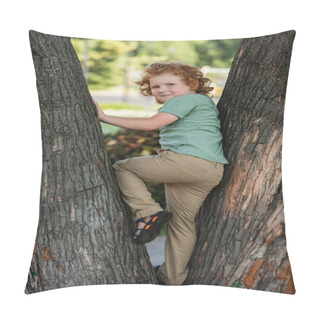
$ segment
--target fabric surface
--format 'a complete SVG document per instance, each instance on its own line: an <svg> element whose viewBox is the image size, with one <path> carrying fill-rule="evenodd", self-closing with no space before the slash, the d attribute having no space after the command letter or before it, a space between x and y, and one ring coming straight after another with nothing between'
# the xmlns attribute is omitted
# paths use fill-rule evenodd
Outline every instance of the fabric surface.
<svg viewBox="0 0 320 320"><path fill-rule="evenodd" d="M193 62L207 77L211 77L215 88L213 99L196 94L174 98L166 103L159 111L172 113L182 118L161 130L162 148L174 150L161 152L169 162L167 172L163 172L155 165L150 169L159 179L143 177L143 181L166 182L167 207L176 214L167 227L169 238L166 249L167 265L163 264L158 275L155 274L146 247L132 243L131 235L136 226L118 184L113 166L127 166L135 160L122 160L139 156L156 157L158 133L154 132L150 137L139 131L127 136L125 131L113 132L114 128L106 127L100 124L93 98L103 105L106 99L111 100L115 97L109 93L105 99L97 91L99 81L102 89L122 86L120 101L127 99L135 88L133 79L141 73L146 64L175 58L191 64L178 49L175 42L134 42L101 40L72 38L30 31L30 41L36 76L41 116L42 146L42 171L38 228L25 290L28 294L66 287L105 284L158 284L159 279L169 284L190 285L200 284L294 294L295 290L286 243L281 165L284 105L292 48L295 32L291 31L259 37L233 40L236 45L231 60L226 58L229 73L216 67L213 59L208 62L201 52L212 52L210 39L207 51L203 44L190 41L184 44L195 50ZM157 199L162 197L159 186L147 185L151 190L153 211L164 209ZM144 105L144 116L150 116L150 109L156 114L155 102L146 97L139 101ZM184 137L176 137L177 144L170 145L166 138L175 134L181 124L187 127ZM202 127L193 129L193 111L197 108L201 109ZM192 180L193 189L187 187L188 182L170 181L180 172ZM191 230L186 240L176 239L176 233L187 228ZM207 168L216 166L220 162L219 178ZM206 139L197 139L199 129L208 131ZM194 150L184 149L179 144L187 145L191 138ZM223 74L223 78L213 78L218 68ZM104 113L113 112L117 107L108 106ZM176 199L174 188L180 188L180 198ZM162 44L164 49L159 56L154 56ZM128 113L137 108L136 104L126 109ZM138 215L144 217L143 204ZM179 270L172 267L172 263L180 265ZM106 140L104 129L112 139ZM158 45L157 50L151 51L152 45ZM167 159L178 150L173 160ZM171 281L173 277L179 278L178 282ZM84 56L90 57L89 65ZM194 201L196 194L201 201ZM83 52L89 48L88 55Z"/></svg>
<svg viewBox="0 0 320 320"><path fill-rule="evenodd" d="M188 94L168 100L158 111L171 113L181 118L180 119L164 127L160 128L160 144L163 149L170 149L180 153L192 155L201 158L225 164L229 163L223 154L222 143L222 136L220 130L219 112L217 108L210 97L198 94ZM201 126L198 125L200 120Z"/></svg>

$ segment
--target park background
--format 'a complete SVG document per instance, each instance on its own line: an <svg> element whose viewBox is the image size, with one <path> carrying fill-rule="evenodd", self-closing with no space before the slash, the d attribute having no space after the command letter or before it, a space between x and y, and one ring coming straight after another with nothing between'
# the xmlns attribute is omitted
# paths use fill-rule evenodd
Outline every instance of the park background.
<svg viewBox="0 0 320 320"><path fill-rule="evenodd" d="M90 92L93 98L106 113L113 116L136 117L152 117L162 105L157 103L153 97L142 95L139 91L139 87L135 82L142 79L143 70L149 65L156 62L177 61L195 66L201 70L205 77L209 78L213 89L210 93L214 102L218 103L223 91L230 69L231 65L239 46L241 39L189 41L120 41L97 39L72 38L71 40L80 62ZM119 160L135 157L153 155L161 148L159 144L159 130L148 131L134 130L128 130L100 122L106 145L107 152L112 164ZM166 229L165 225L161 230L160 236L146 246L153 266L161 265L165 261L164 250ZM153 198L164 210L166 207L164 184L148 183L147 187Z"/></svg>
<svg viewBox="0 0 320 320"><path fill-rule="evenodd" d="M94 1L57 1L45 7L42 1L31 0L27 2L18 1L2 4L1 34L2 42L1 50L2 74L1 142L3 153L1 159L2 201L1 242L1 268L3 293L1 315L5 319L45 319L131 318L139 315L139 310L143 309L143 315L152 315L153 319L195 319L235 319L275 319L294 318L319 319L317 277L319 268L318 241L319 212L318 195L319 168L317 164L319 137L318 75L320 71L318 55L319 51L318 32L320 25L317 15L317 2L312 0L300 1L274 1L262 2L258 5L256 1L214 1L180 2L164 1L158 4L147 1L124 1L120 2ZM293 49L285 109L283 152L283 181L287 243L297 293L293 296L247 290L208 286L172 287L137 285L91 286L54 290L29 296L24 296L24 289L30 264L38 221L41 168L41 142L40 115L32 60L28 36L29 29L51 34L99 39L122 40L181 40L230 39L261 36L293 29L297 31ZM152 301L160 301L160 308L155 309Z"/></svg>

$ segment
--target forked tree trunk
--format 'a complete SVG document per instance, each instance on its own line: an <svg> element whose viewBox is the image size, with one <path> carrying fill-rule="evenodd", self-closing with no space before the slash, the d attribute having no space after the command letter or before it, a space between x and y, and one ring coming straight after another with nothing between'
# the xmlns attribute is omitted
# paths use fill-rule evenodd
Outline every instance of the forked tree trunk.
<svg viewBox="0 0 320 320"><path fill-rule="evenodd" d="M223 181L207 198L198 215L198 239L190 264L191 269L185 284L208 284L247 288L293 294L295 291L286 246L282 191L281 160L284 104L291 51L295 32L291 31L265 37L246 39L242 41L235 58L222 96L218 105L221 120L225 154L230 163L226 166Z"/></svg>
<svg viewBox="0 0 320 320"><path fill-rule="evenodd" d="M40 104L43 151L43 167L41 188L39 225L27 285L27 293L32 293L52 289L80 285L88 285L122 283L155 283L156 279L145 247L132 244L130 240L130 233L134 226L129 212L123 204L106 152L105 144L96 112L83 75L80 64L69 38L52 36L30 31L30 40L37 80L37 86Z"/></svg>

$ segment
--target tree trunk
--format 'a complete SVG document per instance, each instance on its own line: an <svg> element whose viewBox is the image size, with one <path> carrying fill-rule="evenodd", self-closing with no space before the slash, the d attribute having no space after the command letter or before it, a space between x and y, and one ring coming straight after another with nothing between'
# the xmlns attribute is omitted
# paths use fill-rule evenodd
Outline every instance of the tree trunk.
<svg viewBox="0 0 320 320"><path fill-rule="evenodd" d="M222 183L210 193L198 215L198 240L190 264L191 269L185 284L207 284L246 288L291 294L295 292L286 246L282 192L281 160L284 104L291 52L295 31L288 31L280 34L243 40L236 55L222 96L218 105L221 120L225 154L230 163L226 167Z"/></svg>
<svg viewBox="0 0 320 320"><path fill-rule="evenodd" d="M140 283L157 283L145 246L132 245L130 234L134 227L129 211L121 201L120 193L106 151L105 143L95 109L82 72L80 64L69 38L53 36L30 31L30 41L36 74L41 116L43 159L43 166L41 186L39 225L27 285L27 294L51 289L81 285Z"/></svg>

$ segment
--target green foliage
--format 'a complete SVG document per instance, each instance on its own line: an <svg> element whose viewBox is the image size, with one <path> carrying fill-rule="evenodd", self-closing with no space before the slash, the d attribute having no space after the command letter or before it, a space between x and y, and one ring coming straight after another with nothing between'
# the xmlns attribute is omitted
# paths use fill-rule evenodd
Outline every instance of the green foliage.
<svg viewBox="0 0 320 320"><path fill-rule="evenodd" d="M228 68L230 67L241 40L237 39L233 40L229 39L230 40L226 40L194 41L194 47L198 55L197 64L202 66L206 65L215 68Z"/></svg>
<svg viewBox="0 0 320 320"><path fill-rule="evenodd" d="M156 154L160 148L159 141L159 131L146 131L126 130L122 129L114 134L105 135L105 140L108 153L110 159L112 163L114 163L119 160L129 158ZM163 184L147 183L147 187L149 191L152 195L154 200L160 204L165 209L165 201L164 188Z"/></svg>
<svg viewBox="0 0 320 320"><path fill-rule="evenodd" d="M73 38L72 43L82 65L85 76L90 90L104 90L111 87L122 85L129 87L133 86L132 74L143 70L145 66L155 62L164 61L179 61L196 66L200 68L205 65L214 68L229 68L239 45L241 39L229 40L212 40L190 41L119 41L105 40L77 39Z"/></svg>
<svg viewBox="0 0 320 320"><path fill-rule="evenodd" d="M135 47L131 42L121 41L111 41L73 38L72 43L78 56L82 66L84 74L87 80L90 90L100 90L122 84L125 80L125 72L126 64L125 60L127 59L128 55Z"/></svg>
<svg viewBox="0 0 320 320"><path fill-rule="evenodd" d="M135 53L137 57L141 57L145 58L140 61L142 68L152 63L162 61L184 61L190 64L195 64L197 61L197 54L194 49L192 42L188 41L139 41Z"/></svg>

